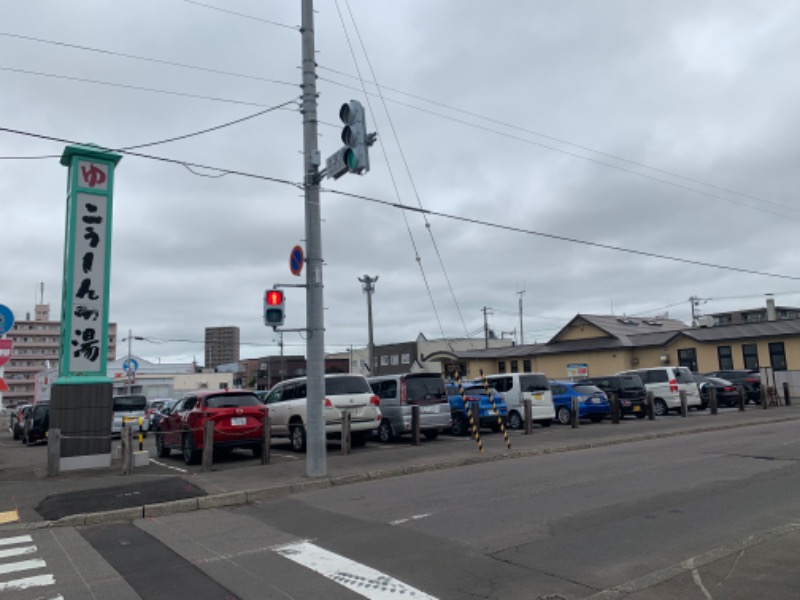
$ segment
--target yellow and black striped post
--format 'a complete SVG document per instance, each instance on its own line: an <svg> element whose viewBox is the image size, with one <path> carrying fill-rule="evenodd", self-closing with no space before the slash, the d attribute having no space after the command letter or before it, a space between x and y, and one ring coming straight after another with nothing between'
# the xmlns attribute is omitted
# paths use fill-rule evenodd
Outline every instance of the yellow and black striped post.
<svg viewBox="0 0 800 600"><path fill-rule="evenodd" d="M478 446L479 452L483 453L483 446L480 438L479 425L479 415L477 414L473 415L473 411L470 409L469 404L466 399L460 375L458 371L456 371L455 376L458 387L459 393L461 395L465 410L465 412L468 417L473 438L476 442Z"/></svg>
<svg viewBox="0 0 800 600"><path fill-rule="evenodd" d="M480 374L487 394L490 399L494 412L497 418L499 427L504 437L508 449L510 450L511 446L509 438L501 416L497 407L494 397L489 388L488 381L485 377L482 368Z"/></svg>

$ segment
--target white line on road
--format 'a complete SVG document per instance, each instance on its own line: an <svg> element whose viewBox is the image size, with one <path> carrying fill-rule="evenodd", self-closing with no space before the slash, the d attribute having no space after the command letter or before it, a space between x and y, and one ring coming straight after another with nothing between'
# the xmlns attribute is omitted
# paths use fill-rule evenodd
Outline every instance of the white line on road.
<svg viewBox="0 0 800 600"><path fill-rule="evenodd" d="M0 539L0 546L17 544L24 543L28 543L33 541L31 536L27 535L18 536L7 538Z"/></svg>
<svg viewBox="0 0 800 600"><path fill-rule="evenodd" d="M3 564L0 564L0 574L4 574L33 569L43 568L47 565L44 560L36 559L23 561Z"/></svg>
<svg viewBox="0 0 800 600"><path fill-rule="evenodd" d="M388 524L393 525L399 525L411 521L422 519L431 516L431 513L423 513L425 514L414 515L408 518L400 519L392 521Z"/></svg>
<svg viewBox="0 0 800 600"><path fill-rule="evenodd" d="M165 468L175 470L184 473L188 473L189 471L184 469L165 464L151 458L150 461L152 463L160 466Z"/></svg>
<svg viewBox="0 0 800 600"><path fill-rule="evenodd" d="M326 550L306 541L274 547L277 553L322 575L362 596L371 600L386 600L399 598L414 598L422 600L437 600L437 599L376 570Z"/></svg>
<svg viewBox="0 0 800 600"><path fill-rule="evenodd" d="M25 546L17 548L5 549L0 550L0 559L9 557L35 553L38 547L34 546Z"/></svg>
<svg viewBox="0 0 800 600"><path fill-rule="evenodd" d="M0 592L7 591L14 591L23 590L34 587L40 587L48 585L55 585L55 580L53 575L42 575L37 576L13 580L5 582L0 582Z"/></svg>

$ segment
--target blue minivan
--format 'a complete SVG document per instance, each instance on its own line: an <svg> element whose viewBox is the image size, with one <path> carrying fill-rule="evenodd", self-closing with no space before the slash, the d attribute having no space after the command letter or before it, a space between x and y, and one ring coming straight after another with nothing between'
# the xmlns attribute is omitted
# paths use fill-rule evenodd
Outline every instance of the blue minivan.
<svg viewBox="0 0 800 600"><path fill-rule="evenodd" d="M470 382L461 382L467 402L479 401L479 427L491 429L496 432L501 430L501 422L504 428L509 414L503 396L493 388L489 388L491 395L487 394L486 388L481 384ZM470 434L469 420L465 412L464 401L457 384L452 382L446 384L448 399L450 404L452 420L451 433L457 436Z"/></svg>
<svg viewBox="0 0 800 600"><path fill-rule="evenodd" d="M611 408L607 396L602 390L594 385L579 382L563 381L555 381L551 380L550 384L555 408L555 420L562 424L570 424L572 417L572 399L577 397L579 404L578 419L589 419L593 422L599 422L611 414Z"/></svg>

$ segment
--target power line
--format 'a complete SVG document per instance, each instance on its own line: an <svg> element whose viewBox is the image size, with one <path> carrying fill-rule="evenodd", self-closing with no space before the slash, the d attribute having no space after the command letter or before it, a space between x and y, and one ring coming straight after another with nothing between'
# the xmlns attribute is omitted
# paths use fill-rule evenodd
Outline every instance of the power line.
<svg viewBox="0 0 800 600"><path fill-rule="evenodd" d="M201 3L194 0L182 0L183 2L216 11L264 23L280 27L298 31L300 30L300 26L293 26L269 20L243 13L241 13L218 7Z"/></svg>
<svg viewBox="0 0 800 600"><path fill-rule="evenodd" d="M570 146L649 170L739 196L790 210L800 211L800 209L720 186L643 163L553 136L490 117L486 115L469 111L394 88L382 85L384 89L437 106L475 118L479 119ZM328 71L344 77L355 79L354 75L323 66L317 66L321 70ZM347 87L340 83L322 77L321 80ZM399 104L413 108L418 108L411 105L401 103ZM443 115L431 112L431 114L448 118ZM374 82L366 81L366 83L377 86ZM544 145L548 149L558 150ZM587 160L592 159L576 155ZM633 173L647 176L634 171ZM398 102L391 99L389 101Z"/></svg>

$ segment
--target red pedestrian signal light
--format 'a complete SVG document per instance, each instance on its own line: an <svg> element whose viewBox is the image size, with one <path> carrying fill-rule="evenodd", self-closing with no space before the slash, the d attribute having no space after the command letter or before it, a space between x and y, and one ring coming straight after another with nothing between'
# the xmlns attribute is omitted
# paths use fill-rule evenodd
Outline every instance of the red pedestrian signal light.
<svg viewBox="0 0 800 600"><path fill-rule="evenodd" d="M285 314L284 310L285 304L285 297L283 291L272 289L265 292L264 305L264 317L265 325L276 327L283 325L285 318Z"/></svg>

